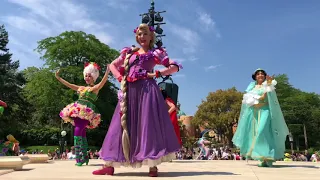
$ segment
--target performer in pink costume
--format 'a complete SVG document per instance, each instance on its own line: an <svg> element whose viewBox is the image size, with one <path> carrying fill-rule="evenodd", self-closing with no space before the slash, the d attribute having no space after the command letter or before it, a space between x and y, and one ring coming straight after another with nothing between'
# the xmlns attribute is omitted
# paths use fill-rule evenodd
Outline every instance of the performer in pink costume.
<svg viewBox="0 0 320 180"><path fill-rule="evenodd" d="M4 101L0 100L0 106L7 107L7 105Z"/></svg>
<svg viewBox="0 0 320 180"><path fill-rule="evenodd" d="M4 101L0 100L0 114L1 116L4 110L4 108L8 107L7 106L7 105Z"/></svg>
<svg viewBox="0 0 320 180"><path fill-rule="evenodd" d="M168 75L178 71L180 67L176 62L169 60L166 51L161 48L154 48L155 36L153 27L150 27L146 24L142 24L134 30L136 41L142 48L125 48L121 51L121 55L111 63L110 68L112 73L121 83L121 90L118 94L119 101L114 113L110 126L100 151L100 158L106 162L103 168L92 172L96 175L114 175L114 167L125 166L130 166L134 168L139 168L144 164L149 166L149 176L154 177L158 176L158 171L157 166L163 162L168 162L175 158L175 153L179 151L180 145L177 138L171 138L176 136L168 113L168 109L166 103L156 82L153 78L157 78L163 75ZM157 63L168 67L160 71L152 71Z"/></svg>

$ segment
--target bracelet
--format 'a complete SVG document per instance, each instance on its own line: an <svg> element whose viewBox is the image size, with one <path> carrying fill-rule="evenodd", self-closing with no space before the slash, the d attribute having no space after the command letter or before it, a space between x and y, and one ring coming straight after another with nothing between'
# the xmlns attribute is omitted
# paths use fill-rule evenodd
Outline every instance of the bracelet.
<svg viewBox="0 0 320 180"><path fill-rule="evenodd" d="M122 76L120 76L116 79L120 82L122 81Z"/></svg>
<svg viewBox="0 0 320 180"><path fill-rule="evenodd" d="M159 78L161 75L160 71L158 70L155 71L156 75L156 78Z"/></svg>
<svg viewBox="0 0 320 180"><path fill-rule="evenodd" d="M272 84L272 80L267 80L267 84L270 85Z"/></svg>

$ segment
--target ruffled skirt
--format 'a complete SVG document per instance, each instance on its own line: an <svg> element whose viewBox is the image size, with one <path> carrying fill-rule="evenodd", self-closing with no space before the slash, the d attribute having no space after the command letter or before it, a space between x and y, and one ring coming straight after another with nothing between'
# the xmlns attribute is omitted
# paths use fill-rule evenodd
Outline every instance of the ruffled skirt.
<svg viewBox="0 0 320 180"><path fill-rule="evenodd" d="M61 111L59 115L63 119L65 123L71 123L74 127L74 122L73 118L79 118L90 121L89 122L89 125L88 123L87 128L92 129L96 128L100 123L101 121L101 114L97 112L96 113L95 107L93 104L82 104L82 103L78 101L68 105Z"/></svg>

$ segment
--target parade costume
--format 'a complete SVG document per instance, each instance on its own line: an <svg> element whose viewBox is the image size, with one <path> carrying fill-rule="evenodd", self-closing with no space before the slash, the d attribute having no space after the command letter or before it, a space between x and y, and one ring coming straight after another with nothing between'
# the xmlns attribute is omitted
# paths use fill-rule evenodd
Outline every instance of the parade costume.
<svg viewBox="0 0 320 180"><path fill-rule="evenodd" d="M182 116L186 116L186 115L180 108L181 105L178 101L177 106L177 117L179 120Z"/></svg>
<svg viewBox="0 0 320 180"><path fill-rule="evenodd" d="M199 159L203 158L207 160L210 154L209 149L209 148L205 145L210 143L205 137L201 137L197 142L198 147L200 148L200 152L198 157L195 159Z"/></svg>
<svg viewBox="0 0 320 180"><path fill-rule="evenodd" d="M86 128L91 129L95 128L99 125L101 120L101 116L99 112L94 103L98 99L98 95L92 92L90 87L80 87L77 92L78 94L78 100L75 102L68 105L60 112L60 116L64 121L66 123L71 123L74 127L74 144L76 159L76 166L82 166L85 162L87 166L89 161L88 150L88 144L86 134ZM92 73L94 72L86 72L86 68L88 68L88 71L95 71L96 75L94 82L99 75L100 74L96 72L100 70L96 66L96 64L92 64L87 64L84 71L84 75L87 73Z"/></svg>
<svg viewBox="0 0 320 180"><path fill-rule="evenodd" d="M246 90L246 95L244 93L238 126L236 131L232 140L235 145L240 149L241 156L250 157L261 162L259 166L268 167L272 166L272 163L281 158L282 160L285 149L285 144L286 138L289 133L289 131L284 119L277 97L275 90L276 80L264 81L261 86L262 87L257 86L257 81L250 83ZM263 100L259 100L265 93L267 94ZM255 74L259 71L263 71L266 74L264 70L258 69ZM255 80L254 74L252 77Z"/></svg>
<svg viewBox="0 0 320 180"><path fill-rule="evenodd" d="M7 134L7 140L9 141L3 142L0 141L0 156L14 156L18 155L20 149L19 145L19 141L15 139L13 135L9 134L8 136Z"/></svg>
<svg viewBox="0 0 320 180"><path fill-rule="evenodd" d="M175 111L174 109L170 114L169 113L171 121L175 131L176 135L181 146L182 146L182 142L180 134L180 127L178 121L177 114L177 110L175 107ZM164 97L164 99L170 103L174 104L175 106L175 102L169 97L165 91L166 90L162 90L162 93ZM170 110L170 107L169 108Z"/></svg>
<svg viewBox="0 0 320 180"><path fill-rule="evenodd" d="M114 112L109 128L100 151L100 158L104 160L105 164L102 169L97 170L92 173L95 175L114 175L114 167L126 166L127 167L138 168L145 164L150 167L149 176L156 177L159 170L155 167L163 162L167 162L175 158L175 153L179 151L180 147L178 140L172 136L176 136L169 116L166 103L162 95L155 79L147 77L149 73L153 72L153 69L157 64L166 66L167 68L160 71L156 71L157 77L160 75L168 75L177 71L175 66L178 64L169 59L165 50L161 48L153 49L144 54L139 54L138 50L130 48L123 48L119 57L110 64L110 69L113 74L121 83L121 89L118 94L119 101ZM139 26L148 27L145 23Z"/></svg>
<svg viewBox="0 0 320 180"><path fill-rule="evenodd" d="M0 116L3 114L5 106L6 108L7 106L8 105L4 102L0 100Z"/></svg>

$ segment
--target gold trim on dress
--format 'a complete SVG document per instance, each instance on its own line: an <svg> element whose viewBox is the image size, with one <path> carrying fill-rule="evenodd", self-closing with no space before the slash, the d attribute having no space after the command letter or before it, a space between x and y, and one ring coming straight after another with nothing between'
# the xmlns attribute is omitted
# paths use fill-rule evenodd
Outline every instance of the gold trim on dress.
<svg viewBox="0 0 320 180"><path fill-rule="evenodd" d="M258 128L260 123L261 113L261 109L254 108L253 116L252 120L253 128L252 141L249 151L246 155L247 156L251 157L252 153L253 150L256 142L258 132ZM256 119L255 117L258 112L258 121L256 124ZM260 104L264 104L266 103L262 103Z"/></svg>

